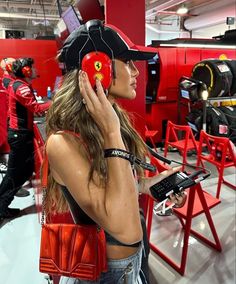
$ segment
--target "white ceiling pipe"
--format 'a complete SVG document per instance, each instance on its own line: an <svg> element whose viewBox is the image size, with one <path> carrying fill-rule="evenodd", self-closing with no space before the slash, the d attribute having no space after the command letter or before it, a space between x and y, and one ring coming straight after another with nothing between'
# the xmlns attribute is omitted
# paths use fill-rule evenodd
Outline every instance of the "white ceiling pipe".
<svg viewBox="0 0 236 284"><path fill-rule="evenodd" d="M32 15L34 14L28 14L20 13L22 14L16 13L7 14L5 13L0 13L0 18L9 18L26 19L33 19L35 20L47 18L45 19L50 20L59 20L60 18L59 16L55 15L48 15L44 16L43 14Z"/></svg>
<svg viewBox="0 0 236 284"><path fill-rule="evenodd" d="M14 8L21 9L33 9L42 10L42 5L39 5L34 3L30 4L32 3L9 3L9 6L7 6L6 2L0 1L0 8L6 8L10 9ZM45 3L44 4L44 8L47 10L57 10L57 6L51 5L53 4ZM62 4L62 8L64 8L69 7Z"/></svg>
<svg viewBox="0 0 236 284"><path fill-rule="evenodd" d="M183 31L177 30L179 31L175 30L161 30L155 27L156 25L154 26L150 24L146 23L146 28L150 30L155 32L156 33L160 34L161 33L167 34L168 33L172 34L174 33L178 33L178 34L182 32Z"/></svg>
<svg viewBox="0 0 236 284"><path fill-rule="evenodd" d="M225 23L227 17L235 17L235 4L233 5L226 6L219 8L221 9L213 10L209 10L211 11L191 18L186 19L184 23L184 27L188 30L190 30L190 31L202 28L213 26L221 23Z"/></svg>
<svg viewBox="0 0 236 284"><path fill-rule="evenodd" d="M148 18L152 16L157 14L159 12L168 9L172 7L180 4L186 2L186 0L168 0L170 1L165 1L165 2L159 5L156 4L158 3L154 3L148 7L148 10L146 10L146 18Z"/></svg>

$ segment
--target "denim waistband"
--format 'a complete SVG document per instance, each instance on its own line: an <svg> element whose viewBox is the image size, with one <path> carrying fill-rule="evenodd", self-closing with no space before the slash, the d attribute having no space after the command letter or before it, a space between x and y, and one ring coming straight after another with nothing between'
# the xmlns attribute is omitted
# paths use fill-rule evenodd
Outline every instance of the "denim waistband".
<svg viewBox="0 0 236 284"><path fill-rule="evenodd" d="M108 259L108 272L102 273L100 279L96 281L89 281L72 278L65 277L61 277L60 284L119 284L123 283L132 284L142 283L139 274L140 274L142 254L143 244L141 244L137 251L132 255L126 258L120 259L118 260Z"/></svg>
<svg viewBox="0 0 236 284"><path fill-rule="evenodd" d="M118 259L108 259L108 267L112 269L115 268L121 268L121 269L125 267L130 263L132 262L139 257L140 254L142 254L142 243L140 243L140 245L138 249L135 253L130 256L126 258Z"/></svg>

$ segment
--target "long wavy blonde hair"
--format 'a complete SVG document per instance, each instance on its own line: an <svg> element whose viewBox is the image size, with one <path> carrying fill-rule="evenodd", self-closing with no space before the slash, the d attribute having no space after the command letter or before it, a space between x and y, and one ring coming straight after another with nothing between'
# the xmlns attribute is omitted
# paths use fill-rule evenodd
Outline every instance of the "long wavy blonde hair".
<svg viewBox="0 0 236 284"><path fill-rule="evenodd" d="M107 165L104 156L103 137L96 123L87 112L85 106L82 102L82 97L79 90L78 73L77 69L70 72L64 76L62 85L53 98L53 102L47 114L46 125L47 138L53 133L63 130L68 130L73 132L79 134L79 138L73 138L75 139L79 139L87 146L88 156L91 162L91 167L89 175L89 181L93 180L93 175L95 171L100 178L100 183L104 186L107 175ZM122 138L128 150L139 158L144 160L147 149L144 142L140 136L133 127L131 119L127 112L120 107L115 103L113 107L120 120ZM68 210L67 204L61 190L55 190L60 187L53 178L49 171L47 195L46 196L45 209L47 213L60 212L64 212ZM143 176L143 170L137 166L137 172L139 176Z"/></svg>

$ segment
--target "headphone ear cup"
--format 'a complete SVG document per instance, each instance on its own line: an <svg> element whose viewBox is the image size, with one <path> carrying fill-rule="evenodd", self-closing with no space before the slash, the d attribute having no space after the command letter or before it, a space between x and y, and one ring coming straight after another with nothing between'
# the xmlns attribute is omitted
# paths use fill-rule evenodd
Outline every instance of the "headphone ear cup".
<svg viewBox="0 0 236 284"><path fill-rule="evenodd" d="M87 54L83 57L81 65L81 69L87 73L90 82L93 89L96 85L96 79L99 79L104 89L108 89L110 86L112 82L112 60L105 53L96 51L95 52L91 52Z"/></svg>
<svg viewBox="0 0 236 284"><path fill-rule="evenodd" d="M23 72L21 73L25 76L24 77L28 78L32 77L32 68L28 66L24 66L21 71Z"/></svg>
<svg viewBox="0 0 236 284"><path fill-rule="evenodd" d="M5 68L7 72L12 72L12 64L8 63L9 64L6 64Z"/></svg>

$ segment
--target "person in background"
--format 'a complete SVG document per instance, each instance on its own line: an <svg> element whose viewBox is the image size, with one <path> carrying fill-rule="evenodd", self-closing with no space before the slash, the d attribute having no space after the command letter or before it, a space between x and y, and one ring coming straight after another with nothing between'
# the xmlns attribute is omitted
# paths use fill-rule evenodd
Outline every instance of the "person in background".
<svg viewBox="0 0 236 284"><path fill-rule="evenodd" d="M5 144L5 152L9 152L9 146L7 142L7 131L9 120L9 93L10 87L13 82L15 79L15 77L12 71L12 65L14 61L15 63L16 58L3 58L1 62L1 68L2 68L4 72L2 78L2 87L5 93L6 103L7 113L7 117L6 121L7 125L5 132L6 141ZM15 194L15 196L20 197L24 197L30 195L29 191L25 189L22 187L20 187ZM1 171L5 173L7 169L7 158L6 157L4 162L3 160L1 167L3 171ZM29 181L25 182L29 184ZM22 185L25 186L25 185L26 184Z"/></svg>
<svg viewBox="0 0 236 284"><path fill-rule="evenodd" d="M6 157L6 153L10 150L8 149L7 136L7 96L5 90L2 86L1 81L1 77L0 80L0 104L1 108L0 115L0 172L4 174L7 168L6 163L7 165Z"/></svg>
<svg viewBox="0 0 236 284"><path fill-rule="evenodd" d="M7 90L9 94L9 92L8 88L10 85L10 84L15 77L12 71L12 65L14 61L15 63L15 58L8 57L10 58L3 58L0 63L0 65L3 71L2 80L2 84L6 91Z"/></svg>
<svg viewBox="0 0 236 284"><path fill-rule="evenodd" d="M58 57L59 61L64 63L66 70L62 85L54 97L52 105L47 113L46 125L47 133L46 151L49 161L49 182L45 201L47 217L53 214L70 210L75 220L83 224L96 223L105 230L106 236L108 267L108 271L101 274L99 281L88 281L65 277L60 277L60 284L99 283L109 284L122 283L132 284L139 283L147 283L141 265L143 250L142 240L145 233L141 225L138 197L140 193L149 194L149 187L160 181L180 168L170 169L150 178L145 178L143 169L138 165L124 158L127 152L144 161L148 151L146 145L143 140L133 127L127 112L118 105L117 99L135 100L139 72L135 65L134 60L146 60L152 58L156 53L145 52L145 48L137 47L116 27L109 25L103 25L102 21L92 20L70 34L63 47ZM90 56L91 52L97 53L102 52L100 57L109 56L112 69L112 75L105 76L101 68L104 62L98 57L92 65L98 71L96 76L92 75L89 80L88 74L81 70L81 62L86 55ZM95 86L91 86L90 80L94 80L97 75L101 79L111 77L111 82L106 87L102 86L105 81L95 80ZM172 196L172 201L178 204L183 201Z"/></svg>
<svg viewBox="0 0 236 284"><path fill-rule="evenodd" d="M37 103L33 91L31 83L37 76L36 70L34 67L34 60L31 58L21 58L15 60L12 65L12 71L15 77L14 82L10 84L9 95L9 118L8 141L10 148L7 171L0 185L0 219L16 217L20 212L20 210L16 208L9 208L16 192L32 175L34 168L34 158L33 135L33 122L34 114L39 115L43 115L50 105L50 102L42 104Z"/></svg>
<svg viewBox="0 0 236 284"><path fill-rule="evenodd" d="M3 58L0 63L0 66L3 72L3 73L0 79L0 103L1 107L0 118L0 147L1 159L0 168L2 172L6 171L7 157L6 153L9 153L9 146L7 142L7 128L8 106L8 88L10 84L14 78L14 76L12 73L12 64L15 60L16 59L10 57L8 58Z"/></svg>

